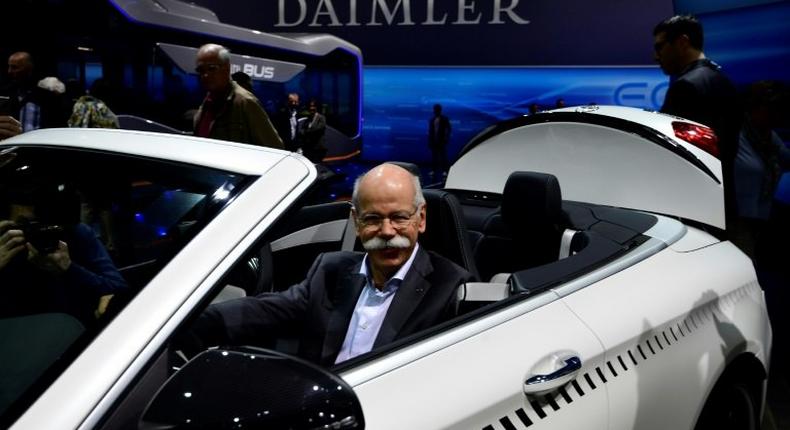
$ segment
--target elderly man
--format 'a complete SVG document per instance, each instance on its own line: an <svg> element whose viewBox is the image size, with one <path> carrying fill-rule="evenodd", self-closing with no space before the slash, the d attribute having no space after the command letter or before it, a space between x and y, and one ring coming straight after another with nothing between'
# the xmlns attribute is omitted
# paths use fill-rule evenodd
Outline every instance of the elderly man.
<svg viewBox="0 0 790 430"><path fill-rule="evenodd" d="M314 362L329 365L346 360L449 319L455 315L457 287L472 278L468 272L446 259L421 248L417 242L418 234L426 229L426 209L418 179L405 169L392 164L382 164L358 179L354 187L352 215L356 221L356 233L367 253L336 252L319 255L303 281L280 293L266 293L210 306L196 323L193 332L206 345L224 343L246 343L296 329L300 335L299 355Z"/></svg>
<svg viewBox="0 0 790 430"><path fill-rule="evenodd" d="M194 119L194 133L198 136L283 149L283 145L269 118L256 97L232 80L230 70L230 52L222 46L214 44L208 44L201 47L198 51L196 62L196 71L207 94Z"/></svg>

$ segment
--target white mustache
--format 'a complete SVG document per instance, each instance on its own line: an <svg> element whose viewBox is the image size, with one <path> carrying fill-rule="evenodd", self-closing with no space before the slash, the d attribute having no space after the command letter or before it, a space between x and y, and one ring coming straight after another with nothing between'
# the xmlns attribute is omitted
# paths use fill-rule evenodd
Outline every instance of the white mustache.
<svg viewBox="0 0 790 430"><path fill-rule="evenodd" d="M390 248L407 248L411 246L409 239L403 236L397 235L389 240L385 240L379 237L374 237L362 243L363 247L366 251L370 251L383 249Z"/></svg>

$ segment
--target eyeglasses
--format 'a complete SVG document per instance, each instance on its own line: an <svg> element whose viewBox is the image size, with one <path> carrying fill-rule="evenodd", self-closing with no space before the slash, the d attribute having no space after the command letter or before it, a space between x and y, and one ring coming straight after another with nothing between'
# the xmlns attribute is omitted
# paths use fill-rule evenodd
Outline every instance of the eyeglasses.
<svg viewBox="0 0 790 430"><path fill-rule="evenodd" d="M215 72L221 68L221 64L206 64L195 67L195 72L200 75L207 73L211 73Z"/></svg>
<svg viewBox="0 0 790 430"><path fill-rule="evenodd" d="M382 227L385 219L388 219L392 227L399 230L408 227L414 216L419 210L421 206L418 206L410 213L404 211L396 212L387 216L383 216L379 214L364 214L356 219L363 228L372 229L378 229Z"/></svg>

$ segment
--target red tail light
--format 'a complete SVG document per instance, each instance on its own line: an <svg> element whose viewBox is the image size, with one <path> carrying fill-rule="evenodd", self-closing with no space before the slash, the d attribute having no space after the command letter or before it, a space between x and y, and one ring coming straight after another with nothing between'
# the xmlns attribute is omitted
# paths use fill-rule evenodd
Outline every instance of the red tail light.
<svg viewBox="0 0 790 430"><path fill-rule="evenodd" d="M719 158L719 154L718 139L713 130L709 127L683 122L676 121L672 123L675 136L707 152L715 157Z"/></svg>

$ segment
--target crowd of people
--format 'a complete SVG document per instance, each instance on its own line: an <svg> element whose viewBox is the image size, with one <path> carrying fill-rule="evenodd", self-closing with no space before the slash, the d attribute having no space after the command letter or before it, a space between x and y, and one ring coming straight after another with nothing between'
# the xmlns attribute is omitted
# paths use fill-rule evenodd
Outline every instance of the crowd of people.
<svg viewBox="0 0 790 430"><path fill-rule="evenodd" d="M319 255L304 281L281 293L270 293L210 306L195 326L196 338L208 343L244 341L261 333L275 333L277 328L299 323L312 329L303 333L300 355L327 366L365 353L377 347L451 318L456 286L471 279L469 272L437 255L421 249L416 239L425 229L426 210L419 180L410 172L394 164L382 164L359 178L354 186L351 214L365 253L341 252ZM732 239L761 266L767 245L766 238L778 211L772 198L781 174L790 166L790 152L773 130L787 113L787 89L779 82L759 82L749 87L742 105L734 85L704 53L702 26L693 16L676 16L661 22L654 30L654 56L663 71L672 78L661 112L708 124L719 137L725 189L728 231ZM243 75L231 75L230 52L221 45L206 44L197 51L196 70L206 95L194 117L194 135L299 152L318 164L327 152L323 140L327 122L316 100L310 100L305 111L296 92L289 94L285 105L271 120ZM0 117L0 132L4 137L37 128L63 124L80 127L118 127L117 119L102 99L101 81L74 102L69 116L64 115L60 98L67 91L55 80L34 80L34 63L29 53L17 52L8 59L8 73L12 84L3 103L4 115ZM39 270L52 273L70 271L91 287L92 298L126 288L103 249L89 244L81 247L96 250L80 264L70 258L66 242L62 242L42 260L26 241L23 230L17 227L21 204L9 208L6 221L0 221L0 270L22 255ZM451 121L437 103L428 122L427 142L432 152L434 175L443 175L447 168L447 146L451 137ZM90 240L90 235L75 229L73 243ZM326 309L321 303L332 303L343 316L329 324L340 313ZM95 270L78 270L93 264ZM733 107L745 106L743 113ZM77 309L80 316L89 310ZM560 98L557 107L566 105ZM34 209L25 208L31 217Z"/></svg>
<svg viewBox="0 0 790 430"><path fill-rule="evenodd" d="M717 135L724 180L727 226L731 239L754 259L765 253L767 231L774 227L773 195L783 172L790 166L790 151L774 131L783 122L787 122L788 89L780 82L757 82L740 94L714 61L706 57L703 50L704 36L701 24L693 16L676 16L660 22L653 31L655 60L672 80L660 111L709 125ZM319 102L312 98L304 107L297 92L289 93L283 107L270 118L253 91L252 78L242 72L231 73L230 51L221 45L207 44L198 49L195 68L206 95L192 117L194 135L289 150L300 153L315 163L321 163L327 152L325 137L327 123ZM0 139L38 128L65 126L119 128L118 119L107 101L110 92L107 82L100 78L95 80L88 91L76 91L55 77L39 78L34 60L30 53L21 51L8 56L7 84L0 88ZM439 103L433 106L434 115L428 120L427 146L431 153L431 177L440 181L449 167L447 149L451 140L452 123ZM539 104L531 103L530 113L539 112ZM559 97L554 108L565 107L565 101Z"/></svg>
<svg viewBox="0 0 790 430"><path fill-rule="evenodd" d="M218 44L208 44L199 48L196 59L196 70L201 85L206 94L199 108L188 111L194 135L281 149L285 148L302 154L315 163L321 163L327 152L325 144L326 119L317 100L311 99L306 107L300 106L298 93L289 93L287 105L278 113L275 126L253 92L252 78L241 71L231 74L230 51ZM120 128L119 120L107 101L112 91L108 82L101 78L95 79L88 91L75 90L76 81L65 84L56 77L50 76L39 79L32 54L20 50L8 58L7 82L0 87L0 140L34 129L55 127Z"/></svg>

